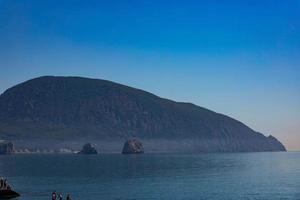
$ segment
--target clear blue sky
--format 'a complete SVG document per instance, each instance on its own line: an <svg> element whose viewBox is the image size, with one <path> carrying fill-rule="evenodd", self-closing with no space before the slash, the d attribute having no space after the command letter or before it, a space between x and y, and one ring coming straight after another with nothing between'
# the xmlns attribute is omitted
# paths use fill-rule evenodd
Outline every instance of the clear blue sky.
<svg viewBox="0 0 300 200"><path fill-rule="evenodd" d="M249 0L165 1L156 0L150 1L137 0L103 1L84 0L80 1L46 0L0 0L0 93L17 83L42 75L72 75L107 79L149 91L158 95L178 101L191 102L231 116L240 120L254 129L267 135L271 134L277 137L291 150L300 150L300 0Z"/></svg>

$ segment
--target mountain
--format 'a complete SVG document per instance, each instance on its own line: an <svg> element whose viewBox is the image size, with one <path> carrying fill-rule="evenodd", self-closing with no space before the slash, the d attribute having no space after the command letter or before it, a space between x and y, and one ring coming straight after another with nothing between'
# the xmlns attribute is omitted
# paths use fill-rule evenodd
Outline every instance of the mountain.
<svg viewBox="0 0 300 200"><path fill-rule="evenodd" d="M165 141L170 144L172 140L175 145L187 146L194 151L234 152L247 151L285 151L284 147L277 139L272 136L267 137L251 129L242 123L229 117L189 103L176 102L162 98L141 90L104 80L75 77L63 77L45 76L30 80L15 86L5 91L0 97L0 139L21 140L32 140L36 139L45 140L62 140L66 141L84 138L107 141L127 139L133 137L139 138L143 141ZM158 145L162 148L169 148L163 143Z"/></svg>

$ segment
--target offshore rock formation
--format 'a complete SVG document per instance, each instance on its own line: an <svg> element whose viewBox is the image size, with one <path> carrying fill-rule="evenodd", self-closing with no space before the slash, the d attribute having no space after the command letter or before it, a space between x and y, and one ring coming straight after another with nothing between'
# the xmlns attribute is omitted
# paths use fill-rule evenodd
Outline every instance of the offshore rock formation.
<svg viewBox="0 0 300 200"><path fill-rule="evenodd" d="M9 154L13 154L15 151L13 143L11 142L2 141L1 143L0 141L0 154L5 154L5 155Z"/></svg>
<svg viewBox="0 0 300 200"><path fill-rule="evenodd" d="M204 151L215 152L266 151L285 151L284 146L276 139L264 135L253 130L244 124L232 118L193 104L177 102L162 98L141 90L104 80L75 77L57 77L47 76L30 80L15 86L5 91L0 97L0 138L12 140L36 139L45 140L80 140L84 138L113 141L135 136L145 141L146 139L167 141L172 140L176 141L191 140L199 143L193 144L195 153ZM168 145L159 145L164 148Z"/></svg>
<svg viewBox="0 0 300 200"><path fill-rule="evenodd" d="M144 149L142 144L139 140L135 139L130 139L126 141L123 148L122 153L123 154L139 154L144 153Z"/></svg>
<svg viewBox="0 0 300 200"><path fill-rule="evenodd" d="M95 148L91 143L88 143L84 145L82 149L79 153L80 154L97 154L98 153L96 149Z"/></svg>

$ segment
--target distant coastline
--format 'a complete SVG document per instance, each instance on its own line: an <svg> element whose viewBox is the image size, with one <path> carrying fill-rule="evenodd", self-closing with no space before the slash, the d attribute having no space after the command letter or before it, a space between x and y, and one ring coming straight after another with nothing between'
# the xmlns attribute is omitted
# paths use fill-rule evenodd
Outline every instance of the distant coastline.
<svg viewBox="0 0 300 200"><path fill-rule="evenodd" d="M99 148L105 151L121 151L124 141L130 138L138 138L142 140L149 152L237 152L286 151L283 144L271 135L267 136L255 131L239 121L227 116L190 103L177 102L162 98L145 91L105 80L76 77L67 77L46 76L33 79L17 85L4 92L0 97L0 139L11 140L15 142L20 141L20 148L25 152L30 151L37 152L41 149L48 149L56 151L68 151L74 148L74 142L89 140L94 143L99 143Z"/></svg>

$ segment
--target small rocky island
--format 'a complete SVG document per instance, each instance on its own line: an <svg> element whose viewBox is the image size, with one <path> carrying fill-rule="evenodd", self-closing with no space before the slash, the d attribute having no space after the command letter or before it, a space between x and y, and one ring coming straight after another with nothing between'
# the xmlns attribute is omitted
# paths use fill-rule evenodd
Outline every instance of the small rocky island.
<svg viewBox="0 0 300 200"><path fill-rule="evenodd" d="M1 154L4 155L13 154L15 151L14 146L12 142L2 141L0 141L0 156Z"/></svg>
<svg viewBox="0 0 300 200"><path fill-rule="evenodd" d="M130 139L126 141L123 148L122 153L123 154L140 154L144 153L144 149L142 144L141 141L140 141L136 139Z"/></svg>
<svg viewBox="0 0 300 200"><path fill-rule="evenodd" d="M83 147L81 151L77 153L80 154L98 154L98 153L94 146L90 143L86 143Z"/></svg>

